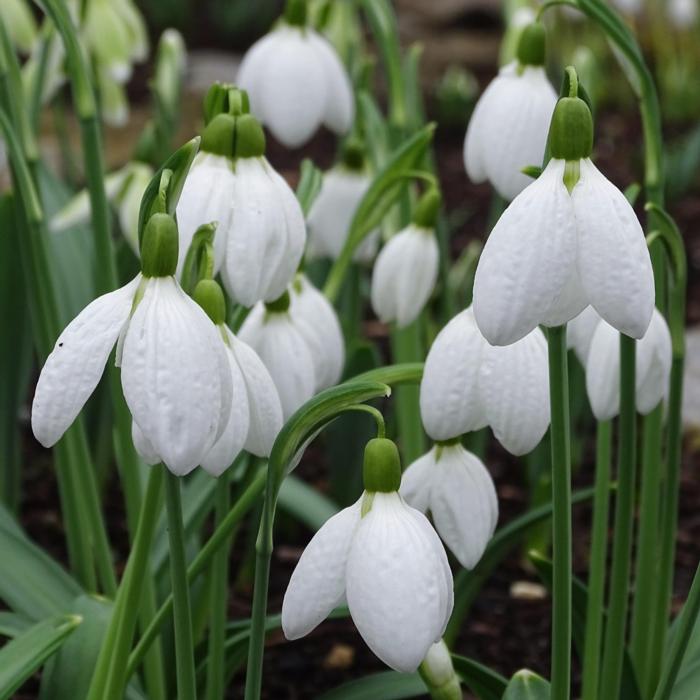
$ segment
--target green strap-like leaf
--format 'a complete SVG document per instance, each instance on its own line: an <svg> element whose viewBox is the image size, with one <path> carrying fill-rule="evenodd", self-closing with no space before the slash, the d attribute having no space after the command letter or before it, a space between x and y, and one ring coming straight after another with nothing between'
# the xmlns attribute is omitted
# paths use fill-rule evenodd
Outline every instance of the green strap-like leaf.
<svg viewBox="0 0 700 700"><path fill-rule="evenodd" d="M392 671L386 671L367 676L344 684L330 691L318 696L317 700L366 700L370 698L385 700L399 700L407 698L424 697L427 692L425 684L418 673L405 674Z"/></svg>
<svg viewBox="0 0 700 700"><path fill-rule="evenodd" d="M503 696L502 700L549 700L551 691L549 682L531 671L525 669L516 672L509 682L506 690Z"/></svg>
<svg viewBox="0 0 700 700"><path fill-rule="evenodd" d="M501 700L507 686L507 680L499 674L474 660L461 656L452 654L452 660L454 669L464 683L478 696L479 700Z"/></svg>
<svg viewBox="0 0 700 700"><path fill-rule="evenodd" d="M338 506L318 491L293 475L288 475L281 485L278 497L278 503L279 507L292 515L298 520L308 526L312 531L316 531L331 517L338 512Z"/></svg>

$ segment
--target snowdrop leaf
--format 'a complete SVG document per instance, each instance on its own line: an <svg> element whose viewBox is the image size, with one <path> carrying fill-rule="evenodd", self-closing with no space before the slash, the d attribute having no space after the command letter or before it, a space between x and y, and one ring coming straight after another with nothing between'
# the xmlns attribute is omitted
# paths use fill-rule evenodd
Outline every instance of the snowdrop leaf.
<svg viewBox="0 0 700 700"><path fill-rule="evenodd" d="M325 522L338 512L338 506L326 496L301 479L289 474L284 480L281 486L278 497L278 506L314 531L319 530Z"/></svg>
<svg viewBox="0 0 700 700"><path fill-rule="evenodd" d="M538 675L528 670L524 669L516 673L510 680L503 696L503 700L550 700L550 683Z"/></svg>
<svg viewBox="0 0 700 700"><path fill-rule="evenodd" d="M507 686L507 680L496 672L471 659L459 655L453 654L452 659L453 665L456 672L462 680L479 698L479 700L501 700L504 692Z"/></svg>
<svg viewBox="0 0 700 700"><path fill-rule="evenodd" d="M321 188L323 176L321 170L317 168L311 159L306 158L301 162L300 172L300 176L296 191L296 196L299 201L304 215L307 216L311 207Z"/></svg>
<svg viewBox="0 0 700 700"><path fill-rule="evenodd" d="M316 700L365 700L369 698L382 698L382 700L402 700L407 698L424 697L427 691L425 684L418 673L407 674L394 671L385 671L353 680L319 696Z"/></svg>

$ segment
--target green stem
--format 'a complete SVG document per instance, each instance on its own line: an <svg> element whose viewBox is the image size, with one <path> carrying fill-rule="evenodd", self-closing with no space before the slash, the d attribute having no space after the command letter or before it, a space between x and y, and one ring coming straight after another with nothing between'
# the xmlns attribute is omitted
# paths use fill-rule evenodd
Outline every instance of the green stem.
<svg viewBox="0 0 700 700"><path fill-rule="evenodd" d="M610 697L618 697L620 689L624 654L628 603L635 493L636 468L635 353L636 341L620 333L620 404L618 469L612 559L611 579L601 681L601 686Z"/></svg>
<svg viewBox="0 0 700 700"><path fill-rule="evenodd" d="M572 568L570 426L568 386L568 359L566 343L566 325L548 329L549 369L551 416L552 491L553 513L553 593L551 670L551 700L566 700L570 697L572 608Z"/></svg>
<svg viewBox="0 0 700 700"><path fill-rule="evenodd" d="M147 487L142 506L138 525L125 571L117 593L110 622L106 632L93 675L88 695L88 700L121 700L126 683L126 666L140 604L143 579L150 576L148 565L150 549L159 512L158 506L162 481L162 469L153 466L150 473Z"/></svg>
<svg viewBox="0 0 700 700"><path fill-rule="evenodd" d="M610 421L602 421L597 424L596 461L590 558L589 562L588 599L586 610L585 640L583 661L582 700L597 700L598 695L604 608L610 488L610 467L611 433L612 425Z"/></svg>
<svg viewBox="0 0 700 700"><path fill-rule="evenodd" d="M207 700L219 700L224 696L225 684L225 656L224 652L225 636L228 613L228 574L230 539L228 539L213 558L211 566L212 589L211 593L209 647L207 673ZM218 480L216 487L216 522L217 528L223 523L230 508L230 489L227 478L223 477Z"/></svg>
<svg viewBox="0 0 700 700"><path fill-rule="evenodd" d="M639 508L639 529L637 537L634 594L631 622L630 653L643 697L649 697L651 692L649 672L651 666L649 655L651 648L654 619L654 606L656 598L658 582L658 544L660 517L659 511L661 467L661 436L663 424L664 406L660 405L643 419L641 490Z"/></svg>
<svg viewBox="0 0 700 700"><path fill-rule="evenodd" d="M166 503L170 550L171 577L172 583L175 637L177 688L179 700L194 700L196 696L193 637L184 537L180 483L180 478L167 471L166 476Z"/></svg>

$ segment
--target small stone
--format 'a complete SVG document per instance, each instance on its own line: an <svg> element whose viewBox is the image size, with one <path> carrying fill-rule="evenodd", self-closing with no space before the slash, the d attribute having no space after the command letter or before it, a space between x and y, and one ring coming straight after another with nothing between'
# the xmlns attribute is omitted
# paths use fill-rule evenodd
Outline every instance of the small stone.
<svg viewBox="0 0 700 700"><path fill-rule="evenodd" d="M355 650L352 646L344 644L335 644L331 649L324 659L322 664L325 669L344 670L350 668L354 662Z"/></svg>
<svg viewBox="0 0 700 700"><path fill-rule="evenodd" d="M547 597L547 591L545 587L540 584L527 581L515 581L510 588L510 595L512 599L531 601L542 600Z"/></svg>

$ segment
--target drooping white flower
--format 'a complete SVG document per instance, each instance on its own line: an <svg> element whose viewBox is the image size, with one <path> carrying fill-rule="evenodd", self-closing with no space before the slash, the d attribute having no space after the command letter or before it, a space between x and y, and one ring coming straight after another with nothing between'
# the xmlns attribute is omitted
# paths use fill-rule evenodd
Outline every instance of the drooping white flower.
<svg viewBox="0 0 700 700"><path fill-rule="evenodd" d="M592 121L588 107L579 98L563 98L557 106L550 136L553 157L540 177L523 191L504 212L487 240L477 268L474 285L474 313L480 329L488 341L496 345L507 345L521 338L538 325L558 326L574 318L589 304L616 329L635 338L641 338L647 329L654 306L654 282L650 259L641 225L627 199L595 166L589 157L592 146Z"/></svg>
<svg viewBox="0 0 700 700"><path fill-rule="evenodd" d="M477 564L494 532L498 519L498 501L492 478L483 463L459 443L436 445L427 453L412 463L403 474L400 492L408 504L423 512L430 511L435 528L442 539L464 567L471 569Z"/></svg>
<svg viewBox="0 0 700 700"><path fill-rule="evenodd" d="M502 197L511 201L529 184L530 179L520 171L527 166L539 166L543 160L549 125L557 98L544 70L544 33L538 22L523 29L518 50L518 60L504 66L480 98L471 117L464 143L464 161L468 176L475 183L489 181Z"/></svg>
<svg viewBox="0 0 700 700"><path fill-rule="evenodd" d="M658 310L654 309L651 322L644 337L636 343L636 408L639 413L648 414L667 396L672 358L672 352L670 332L664 317ZM600 320L593 335L586 363L586 388L593 413L598 420L608 420L619 414L619 388L620 378L619 333L605 321Z"/></svg>
<svg viewBox="0 0 700 700"><path fill-rule="evenodd" d="M567 345L569 349L573 349L580 363L585 367L587 358L594 332L601 319L597 312L591 306L587 306L584 310L570 321L567 327Z"/></svg>
<svg viewBox="0 0 700 700"><path fill-rule="evenodd" d="M156 456L175 474L183 475L198 465L222 433L228 421L232 403L232 385L228 359L216 328L198 305L183 292L172 275L159 271L171 264L173 273L177 256L177 234L173 220L165 214L155 214L147 224L144 241L155 231L168 242L167 262L163 264L159 253L142 263L144 272L127 285L94 300L70 323L59 337L41 372L32 407L32 428L37 439L46 447L53 445L71 425L99 381L112 348L117 342L117 363L120 367L124 397L149 454Z"/></svg>
<svg viewBox="0 0 700 700"><path fill-rule="evenodd" d="M286 21L254 44L245 55L237 75L237 84L249 92L252 108L277 139L289 147L298 147L308 140L322 124L338 134L344 134L350 129L354 116L354 102L352 85L345 69L331 44L306 23L305 8L297 8L301 11L295 18L287 14Z"/></svg>
<svg viewBox="0 0 700 700"><path fill-rule="evenodd" d="M336 384L340 380L345 360L345 342L338 318L334 308L323 294L315 288L305 275L299 274L290 289L290 304L289 313L313 354L316 379L316 392Z"/></svg>
<svg viewBox="0 0 700 700"><path fill-rule="evenodd" d="M432 644L441 638L453 608L453 582L445 551L438 537L423 514L407 505L392 486L371 491L365 477L367 490L357 502L329 519L309 543L291 577L282 605L282 626L287 639L296 639L309 633L338 605L346 600L353 620L359 632L372 651L391 668L404 672L414 671L423 660ZM400 467L394 485L399 487Z"/></svg>
<svg viewBox="0 0 700 700"><path fill-rule="evenodd" d="M307 219L309 237L307 248L307 257L328 257L335 259L339 256L347 238L354 213L371 183L370 177L363 170L354 170L344 166L335 166L324 174L320 190L310 209ZM368 263L374 258L379 240L379 230L375 230L368 235L356 249L353 256L355 262Z"/></svg>
<svg viewBox="0 0 700 700"><path fill-rule="evenodd" d="M258 303L252 309L245 320L238 334L239 338L253 348L267 369L275 384L281 402L283 417L285 421L304 403L315 394L317 383L315 357L302 331L292 317L289 307L289 296L286 292L280 299L271 304Z"/></svg>
<svg viewBox="0 0 700 700"><path fill-rule="evenodd" d="M471 306L453 318L436 337L426 359L420 390L420 405L422 421L428 436L437 441L447 441L468 432L491 426L495 436L508 451L517 455L528 453L539 443L548 428L550 420L548 365L546 342L542 331L535 329L518 342L506 347L491 346L480 333Z"/></svg>
<svg viewBox="0 0 700 700"><path fill-rule="evenodd" d="M668 17L673 25L678 29L682 30L690 28L697 23L698 15L698 5L697 0L669 0L667 8Z"/></svg>

